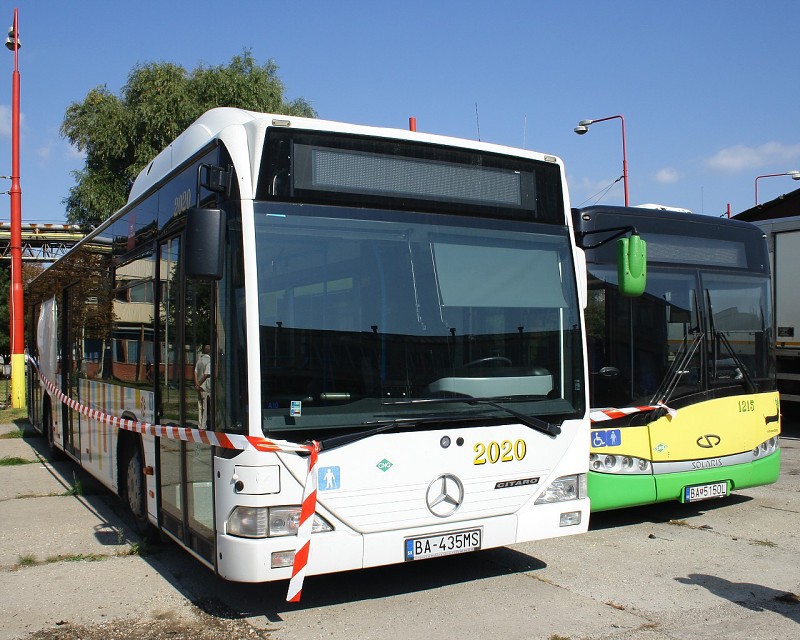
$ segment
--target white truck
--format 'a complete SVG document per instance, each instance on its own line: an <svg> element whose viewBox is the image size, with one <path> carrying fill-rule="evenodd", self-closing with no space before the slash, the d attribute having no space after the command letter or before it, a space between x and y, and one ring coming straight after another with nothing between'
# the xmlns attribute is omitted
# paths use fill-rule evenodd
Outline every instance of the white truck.
<svg viewBox="0 0 800 640"><path fill-rule="evenodd" d="M773 200L737 214L735 218L753 223L761 228L766 235L770 254L773 287L774 323L774 332L777 360L777 379L783 410L789 409L800 410L800 188Z"/></svg>

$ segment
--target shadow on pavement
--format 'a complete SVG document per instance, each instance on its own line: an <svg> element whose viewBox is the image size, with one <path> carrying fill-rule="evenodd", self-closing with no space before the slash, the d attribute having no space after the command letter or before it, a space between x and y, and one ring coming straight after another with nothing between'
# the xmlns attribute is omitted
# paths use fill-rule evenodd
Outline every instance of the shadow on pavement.
<svg viewBox="0 0 800 640"><path fill-rule="evenodd" d="M55 460L45 438L31 426L27 419L17 419L14 424L23 432L22 437L31 448L34 454L43 464L47 471L63 490L62 497L72 497L97 518L99 522L94 528L93 533L97 541L104 546L116 546L141 542L127 521L124 510L117 496L72 460L68 459Z"/></svg>
<svg viewBox="0 0 800 640"><path fill-rule="evenodd" d="M510 548L501 548L416 562L306 578L301 603L285 603L288 580L261 584L230 583L218 577L172 541L145 542L136 534L128 513L120 499L71 460L53 461L46 439L27 426L24 437L66 493L80 486L80 494L74 497L100 521L92 533L100 543L106 545L137 544L143 560L148 563L159 576L205 612L216 617L230 619L258 617L271 622L281 622L281 612L321 607L438 589L444 586L492 578L509 574L536 571L547 567L543 561Z"/></svg>
<svg viewBox="0 0 800 640"><path fill-rule="evenodd" d="M800 597L793 593L773 589L760 584L732 582L717 576L702 574L689 574L688 576L675 578L677 582L687 585L697 585L707 589L711 593L752 611L770 611L782 615L795 622L800 624Z"/></svg>
<svg viewBox="0 0 800 640"><path fill-rule="evenodd" d="M674 501L623 509L591 513L590 530L600 530L646 522L653 523L663 523L671 521L677 521L700 516L714 510L730 508L740 504L750 502L753 498L746 495L734 493L726 498L692 503L682 503Z"/></svg>
<svg viewBox="0 0 800 640"><path fill-rule="evenodd" d="M171 541L144 546L148 553L142 557L161 577L206 613L222 619L260 618L273 623L281 622L285 612L325 607L434 590L444 586L494 578L505 575L538 571L548 566L541 560L510 548L499 548L468 554L329 575L306 577L301 603L285 603L288 581L260 584L231 583L219 578ZM117 497L70 461L49 463L53 473L67 489L78 477L93 495L82 500L82 504L99 515L107 525L93 532L105 544L119 544L119 531L124 531L124 542L132 543L141 541L133 530L124 507ZM590 529L600 530L646 522L660 523L700 516L712 510L730 508L753 499L745 495L734 494L725 499L691 504L671 502L592 514ZM761 585L729 582L711 575L692 574L674 580L686 584L695 584L744 607L773 611L800 623L800 605L793 600L796 596ZM45 439L27 431L25 437L44 459L49 461L49 451ZM784 419L783 437L800 438L800 420Z"/></svg>
<svg viewBox="0 0 800 640"><path fill-rule="evenodd" d="M280 622L282 612L325 607L360 601L377 599L437 589L444 586L481 580L509 574L540 570L548 566L543 561L509 548L502 548L423 561L305 578L301 603L285 603L288 581L259 584L231 583L216 577L173 544L169 550L164 550L151 558L145 558L167 579L174 577L173 585L187 593L195 605L212 615L231 618L260 617L270 622Z"/></svg>

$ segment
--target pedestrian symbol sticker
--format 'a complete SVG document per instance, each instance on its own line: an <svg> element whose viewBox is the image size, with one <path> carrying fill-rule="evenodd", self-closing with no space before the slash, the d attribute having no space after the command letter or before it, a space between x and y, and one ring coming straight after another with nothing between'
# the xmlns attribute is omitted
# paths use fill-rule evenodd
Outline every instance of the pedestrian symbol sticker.
<svg viewBox="0 0 800 640"><path fill-rule="evenodd" d="M605 447L613 447L621 445L621 430L617 429L613 429L611 430L600 430L592 432L592 446L596 448Z"/></svg>
<svg viewBox="0 0 800 640"><path fill-rule="evenodd" d="M321 467L318 472L318 491L335 490L340 488L340 466L333 466L331 467Z"/></svg>

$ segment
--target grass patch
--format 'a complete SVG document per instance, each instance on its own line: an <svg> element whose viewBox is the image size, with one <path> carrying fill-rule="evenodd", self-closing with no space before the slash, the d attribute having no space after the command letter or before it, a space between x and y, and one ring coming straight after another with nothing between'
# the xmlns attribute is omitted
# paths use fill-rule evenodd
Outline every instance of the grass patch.
<svg viewBox="0 0 800 640"><path fill-rule="evenodd" d="M24 437L24 433L21 429L16 431L8 432L9 433L0 434L0 439L20 439Z"/></svg>
<svg viewBox="0 0 800 640"><path fill-rule="evenodd" d="M23 566L33 566L37 564L36 558L34 554L23 554L18 557L18 565Z"/></svg>
<svg viewBox="0 0 800 640"><path fill-rule="evenodd" d="M778 547L777 543L764 539L766 540L750 540L749 543L753 545L759 546L770 547Z"/></svg>
<svg viewBox="0 0 800 640"><path fill-rule="evenodd" d="M137 542L130 543L128 550L122 555L133 556L138 556L143 557L152 554L153 552L152 546L145 540L141 540Z"/></svg>
<svg viewBox="0 0 800 640"><path fill-rule="evenodd" d="M16 466L21 465L30 464L40 462L37 460L29 460L14 456L10 456L6 457L0 458L0 467Z"/></svg>
<svg viewBox="0 0 800 640"><path fill-rule="evenodd" d="M676 520L672 519L667 522L667 524L675 526L690 527L689 523L684 520Z"/></svg>
<svg viewBox="0 0 800 640"><path fill-rule="evenodd" d="M26 554L18 556L17 568L22 567L30 567L45 564L52 564L62 562L96 562L108 559L108 555L96 553L78 553L74 554L60 554L48 557L43 561L39 561L34 554Z"/></svg>
<svg viewBox="0 0 800 640"><path fill-rule="evenodd" d="M553 634L549 636L548 640L570 640L570 636L563 636L559 634Z"/></svg>
<svg viewBox="0 0 800 640"><path fill-rule="evenodd" d="M74 480L69 489L62 494L64 496L69 496L73 497L78 496L84 496L84 486L82 480L74 477Z"/></svg>
<svg viewBox="0 0 800 640"><path fill-rule="evenodd" d="M27 408L4 408L0 410L0 424L12 424L19 420L23 420L27 419Z"/></svg>
<svg viewBox="0 0 800 640"><path fill-rule="evenodd" d="M683 527L695 530L712 530L713 528L709 525L706 524L696 525L691 524L685 520L671 520L673 519L667 521L667 524L670 525Z"/></svg>
<svg viewBox="0 0 800 640"><path fill-rule="evenodd" d="M61 554L47 558L46 563L50 564L60 562L95 562L104 560L108 558L106 555L93 553L87 554L79 553L81 554Z"/></svg>

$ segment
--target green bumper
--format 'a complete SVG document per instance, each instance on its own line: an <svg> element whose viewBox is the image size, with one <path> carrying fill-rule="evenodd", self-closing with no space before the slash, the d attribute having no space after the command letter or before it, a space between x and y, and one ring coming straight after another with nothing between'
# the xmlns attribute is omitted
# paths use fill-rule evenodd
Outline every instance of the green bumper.
<svg viewBox="0 0 800 640"><path fill-rule="evenodd" d="M590 471L588 475L588 489L592 511L601 511L649 504L674 500L683 502L683 490L686 486L707 484L715 482L727 481L731 492L751 487L774 483L778 479L780 468L780 448L774 453L762 459L739 465L658 475L618 475L601 473Z"/></svg>

